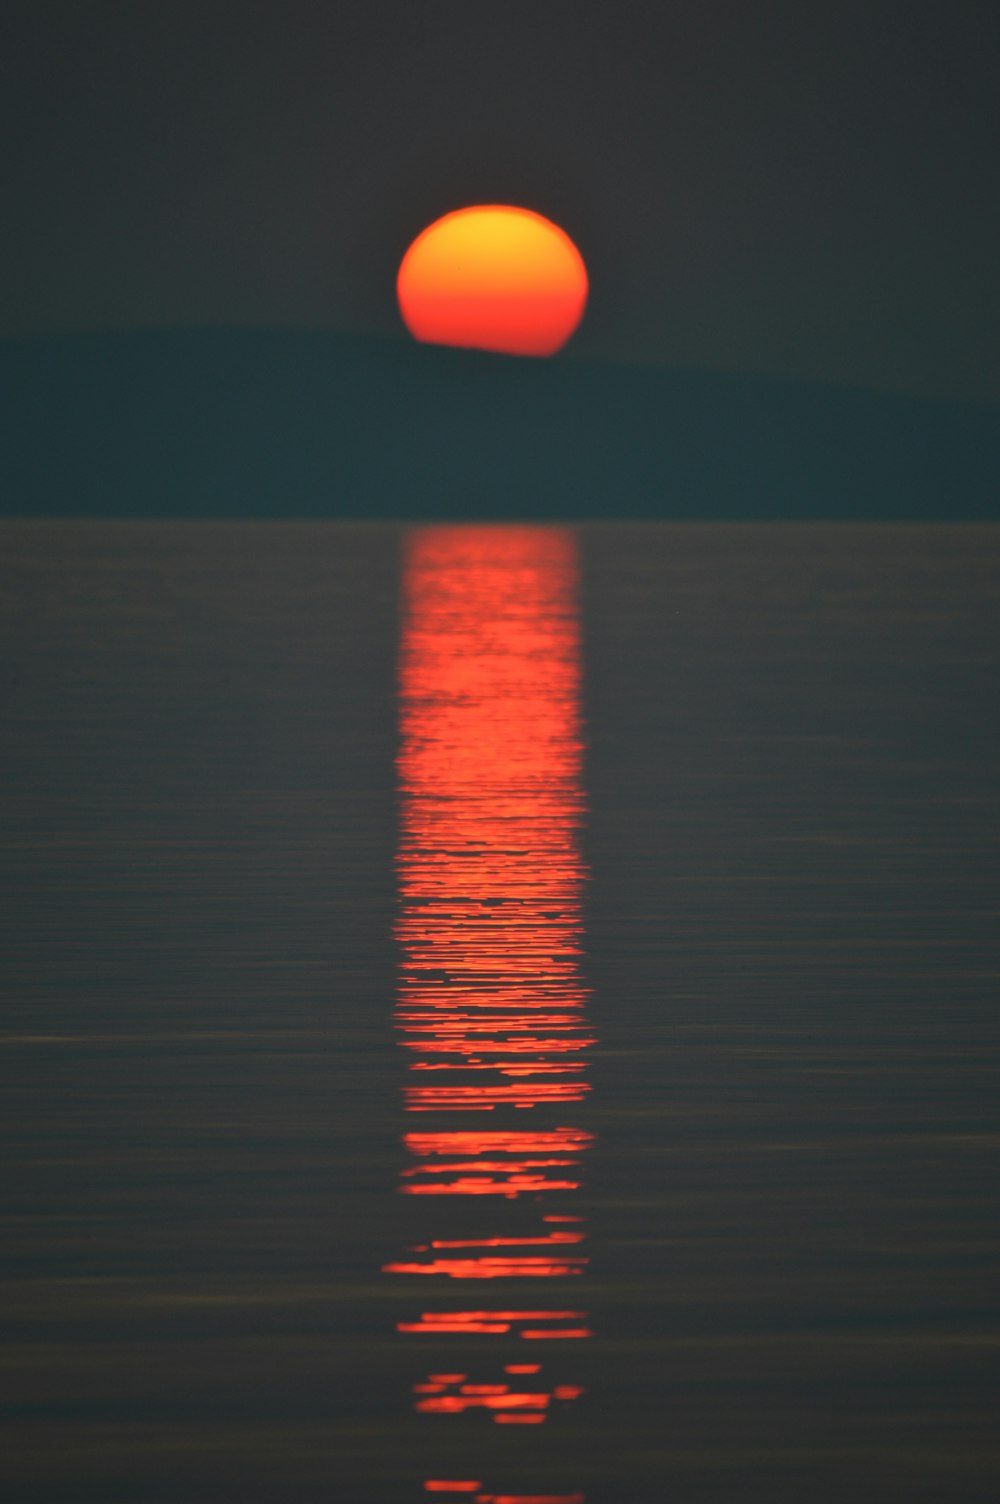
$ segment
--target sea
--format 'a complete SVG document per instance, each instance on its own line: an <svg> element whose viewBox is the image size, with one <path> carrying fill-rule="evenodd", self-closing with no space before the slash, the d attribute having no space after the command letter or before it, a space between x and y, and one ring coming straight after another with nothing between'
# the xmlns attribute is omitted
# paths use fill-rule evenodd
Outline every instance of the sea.
<svg viewBox="0 0 1000 1504"><path fill-rule="evenodd" d="M12 1504L611 1504L992 1504L1000 1497L998 1242L1000 1003L1000 527L988 525L388 524L46 520L0 524L4 1176L2 1256L3 1497Z"/></svg>

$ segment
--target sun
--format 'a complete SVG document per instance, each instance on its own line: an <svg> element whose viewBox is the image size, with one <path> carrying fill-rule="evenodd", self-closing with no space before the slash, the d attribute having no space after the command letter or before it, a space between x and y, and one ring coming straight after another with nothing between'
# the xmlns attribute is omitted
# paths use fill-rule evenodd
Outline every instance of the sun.
<svg viewBox="0 0 1000 1504"><path fill-rule="evenodd" d="M585 309L589 286L584 259L566 232L544 216L520 207L490 204L463 208L442 216L416 237L403 258L397 278L397 294L404 324L417 341L521 355L548 356L559 350L576 330Z"/></svg>

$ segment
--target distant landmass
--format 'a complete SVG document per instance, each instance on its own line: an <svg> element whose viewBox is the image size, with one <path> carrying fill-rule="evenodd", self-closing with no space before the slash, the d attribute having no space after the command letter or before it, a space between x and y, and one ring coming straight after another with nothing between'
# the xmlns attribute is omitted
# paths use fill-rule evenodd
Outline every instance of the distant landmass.
<svg viewBox="0 0 1000 1504"><path fill-rule="evenodd" d="M991 408L888 396L807 382L581 361L521 359L333 333L220 329L12 339L0 342L0 399L3 415L1 513L11 516L354 518L874 519L967 520L1000 518L1000 413Z"/></svg>

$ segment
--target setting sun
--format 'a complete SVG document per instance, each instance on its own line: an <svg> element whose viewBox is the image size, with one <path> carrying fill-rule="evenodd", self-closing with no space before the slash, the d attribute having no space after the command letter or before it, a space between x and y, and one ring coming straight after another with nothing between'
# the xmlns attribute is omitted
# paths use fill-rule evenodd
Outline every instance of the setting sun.
<svg viewBox="0 0 1000 1504"><path fill-rule="evenodd" d="M417 341L481 349L510 354L548 356L565 344L581 321L588 294L588 278L582 256L564 231L543 216L526 209L502 205L485 205L459 209L434 222L413 241L402 261L397 280L398 303L407 328Z"/></svg>

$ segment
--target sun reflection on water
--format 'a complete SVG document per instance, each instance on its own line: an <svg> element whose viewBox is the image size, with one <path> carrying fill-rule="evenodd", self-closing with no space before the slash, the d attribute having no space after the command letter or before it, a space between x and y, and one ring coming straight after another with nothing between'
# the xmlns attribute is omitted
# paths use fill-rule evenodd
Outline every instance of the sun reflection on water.
<svg viewBox="0 0 1000 1504"><path fill-rule="evenodd" d="M595 1041L584 1014L587 992L581 973L583 865L577 840L584 811L576 547L572 531L558 527L459 527L416 528L407 538L400 672L399 986L395 1016L400 1046L406 1053L405 1110L431 1117L427 1127L405 1134L400 1192L409 1197L447 1197L433 1226L384 1270L431 1286L437 1281L515 1281L520 1292L534 1281L575 1279L587 1266L585 1223L562 1199L580 1190L582 1158L592 1143L591 1134L560 1119L567 1106L585 1101L587 1054ZM513 1362L517 1347L500 1350L495 1374L432 1373L413 1385L412 1403L418 1414L436 1417L480 1414L503 1426L542 1425L583 1395L582 1386L547 1377L544 1364ZM483 1308L421 1310L397 1326L403 1334L523 1342L589 1338L588 1312L507 1299ZM473 1480L425 1480L425 1492L463 1494L485 1504L582 1504L583 1494L494 1494ZM474 1222L448 1226L445 1214L468 1206Z"/></svg>

